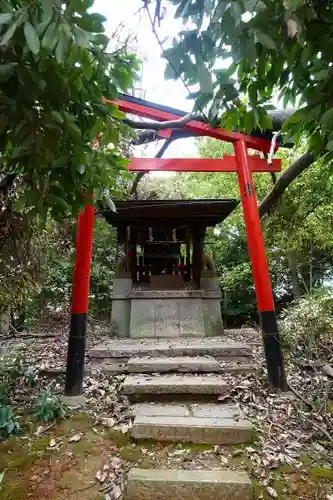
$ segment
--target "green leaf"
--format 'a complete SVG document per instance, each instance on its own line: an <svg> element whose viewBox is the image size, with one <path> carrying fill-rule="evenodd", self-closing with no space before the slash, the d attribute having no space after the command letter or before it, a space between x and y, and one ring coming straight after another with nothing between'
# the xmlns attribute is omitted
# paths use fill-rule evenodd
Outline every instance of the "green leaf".
<svg viewBox="0 0 333 500"><path fill-rule="evenodd" d="M82 28L84 30L90 33L102 33L106 30L105 29L101 21L98 20L94 14L86 14L81 17L76 19L76 24ZM104 16L99 16L105 20Z"/></svg>
<svg viewBox="0 0 333 500"><path fill-rule="evenodd" d="M90 14L89 15L90 19L94 20L92 21L94 22L103 23L107 21L107 18L104 16L98 13L92 13Z"/></svg>
<svg viewBox="0 0 333 500"><path fill-rule="evenodd" d="M198 74L200 86L202 91L206 93L210 93L213 90L211 73L210 72L204 64L201 64L198 68Z"/></svg>
<svg viewBox="0 0 333 500"><path fill-rule="evenodd" d="M18 24L17 22L14 22L8 29L5 33L1 39L0 46L3 46L7 44L11 39L14 35L17 28Z"/></svg>
<svg viewBox="0 0 333 500"><path fill-rule="evenodd" d="M52 18L51 17L46 19L35 27L36 32L38 36L39 37L44 34L45 30L46 30L50 23Z"/></svg>
<svg viewBox="0 0 333 500"><path fill-rule="evenodd" d="M14 62L9 62L11 63L8 63L0 65L0 82L4 82L9 80L9 79L14 73L15 67L16 67L18 63Z"/></svg>
<svg viewBox="0 0 333 500"><path fill-rule="evenodd" d="M286 121L288 121L288 125L294 123L298 123L304 121L305 119L306 118L303 110L298 110Z"/></svg>
<svg viewBox="0 0 333 500"><path fill-rule="evenodd" d="M242 20L242 11L241 6L237 0L233 0L231 3L231 9L232 15L235 20L235 25L238 26Z"/></svg>
<svg viewBox="0 0 333 500"><path fill-rule="evenodd" d="M74 115L71 114L66 111L64 111L64 115L66 119L67 122L75 122L76 119Z"/></svg>
<svg viewBox="0 0 333 500"><path fill-rule="evenodd" d="M81 138L82 135L81 132L80 128L73 122L72 121L68 121L67 124L67 126L69 130L72 134L74 136L77 138Z"/></svg>
<svg viewBox="0 0 333 500"><path fill-rule="evenodd" d="M0 486L3 481L5 475L5 471L1 471L3 472L0 472Z"/></svg>
<svg viewBox="0 0 333 500"><path fill-rule="evenodd" d="M256 31L255 34L255 40L265 47L269 49L276 49L276 45L273 39L269 37L266 33L260 31Z"/></svg>
<svg viewBox="0 0 333 500"><path fill-rule="evenodd" d="M90 80L92 76L93 67L91 62L90 57L86 57L82 63L82 67L84 76L87 80Z"/></svg>
<svg viewBox="0 0 333 500"><path fill-rule="evenodd" d="M6 24L10 22L13 16L13 13L3 13L1 14L0 15L0 25Z"/></svg>
<svg viewBox="0 0 333 500"><path fill-rule="evenodd" d="M265 113L266 114L262 114L260 118L260 124L263 130L271 130L272 128L272 119L269 115Z"/></svg>
<svg viewBox="0 0 333 500"><path fill-rule="evenodd" d="M250 102L254 105L256 105L258 101L258 98L257 87L254 82L249 86L248 91Z"/></svg>
<svg viewBox="0 0 333 500"><path fill-rule="evenodd" d="M57 58L58 63L62 63L65 61L68 51L68 40L66 35L64 31L61 31L59 37L55 52L56 60Z"/></svg>
<svg viewBox="0 0 333 500"><path fill-rule="evenodd" d="M62 124L64 123L64 119L60 112L53 110L50 113L51 116L57 123Z"/></svg>
<svg viewBox="0 0 333 500"><path fill-rule="evenodd" d="M56 25L53 21L48 27L44 35L42 42L42 47L49 51L53 50L56 44L58 39L56 31Z"/></svg>
<svg viewBox="0 0 333 500"><path fill-rule="evenodd" d="M99 45L107 46L110 40L109 37L103 34L97 34L93 39L93 43Z"/></svg>
<svg viewBox="0 0 333 500"><path fill-rule="evenodd" d="M84 31L79 27L74 25L73 28L73 32L75 39L76 43L81 47L88 47L89 45L89 38L86 32Z"/></svg>
<svg viewBox="0 0 333 500"><path fill-rule="evenodd" d="M248 134L252 132L254 125L253 115L252 112L247 112L244 119L244 124L245 130Z"/></svg>
<svg viewBox="0 0 333 500"><path fill-rule="evenodd" d="M329 151L333 151L333 140L332 140L328 142L326 147Z"/></svg>
<svg viewBox="0 0 333 500"><path fill-rule="evenodd" d="M84 12L93 6L94 2L94 0L72 0L69 4L69 9L70 9L79 13L83 13Z"/></svg>
<svg viewBox="0 0 333 500"><path fill-rule="evenodd" d="M316 73L314 73L314 78L319 81L322 80L327 79L329 76L329 70L327 69L323 69Z"/></svg>
<svg viewBox="0 0 333 500"><path fill-rule="evenodd" d="M285 4L287 8L292 9L290 10L294 11L303 6L304 6L305 2L305 0L285 0Z"/></svg>
<svg viewBox="0 0 333 500"><path fill-rule="evenodd" d="M40 41L38 36L34 28L29 21L24 24L24 32L27 44L31 52L36 55L39 53L40 49Z"/></svg>
<svg viewBox="0 0 333 500"><path fill-rule="evenodd" d="M333 107L329 109L321 116L320 121L323 126L330 128L333 123Z"/></svg>
<svg viewBox="0 0 333 500"><path fill-rule="evenodd" d="M3 114L0 114L0 134L3 134L4 130L5 131L9 121L7 116Z"/></svg>
<svg viewBox="0 0 333 500"><path fill-rule="evenodd" d="M41 0L41 2L43 13L43 19L50 19L53 13L54 4L55 4L54 0Z"/></svg>

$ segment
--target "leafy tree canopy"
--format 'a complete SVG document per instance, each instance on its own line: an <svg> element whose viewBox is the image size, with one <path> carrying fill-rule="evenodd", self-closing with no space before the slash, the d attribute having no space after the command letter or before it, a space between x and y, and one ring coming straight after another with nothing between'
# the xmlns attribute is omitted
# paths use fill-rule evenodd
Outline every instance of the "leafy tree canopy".
<svg viewBox="0 0 333 500"><path fill-rule="evenodd" d="M124 129L119 120L122 116L116 108L103 103L102 98L116 99L118 90L125 91L131 87L138 68L138 62L135 55L127 53L126 46L112 50L109 38L104 34L105 17L90 11L94 0L1 0L0 5L0 144L1 151L0 194L6 197L13 185L24 192L24 207L45 216L51 207L51 216L60 218L71 210L75 213L82 202L82 194L95 192L95 199L100 198L107 188L115 188L115 179L124 164L119 148ZM93 149L92 143L96 135L100 140L100 150Z"/></svg>
<svg viewBox="0 0 333 500"><path fill-rule="evenodd" d="M175 8L175 17L183 20L185 28L172 39L172 46L164 52L168 60L166 78L176 78L181 76L189 87L199 85L200 89L195 95L199 106L209 110L210 118L223 115L222 126L237 127L249 132L258 124L262 128L271 128L271 121L266 112L275 96L285 105L300 105L301 109L288 122L288 133L297 139L304 130L308 133L310 148L316 155L326 149L333 152L333 101L332 82L333 68L332 64L333 42L333 1L314 0L168 0ZM157 18L161 9L157 0Z"/></svg>

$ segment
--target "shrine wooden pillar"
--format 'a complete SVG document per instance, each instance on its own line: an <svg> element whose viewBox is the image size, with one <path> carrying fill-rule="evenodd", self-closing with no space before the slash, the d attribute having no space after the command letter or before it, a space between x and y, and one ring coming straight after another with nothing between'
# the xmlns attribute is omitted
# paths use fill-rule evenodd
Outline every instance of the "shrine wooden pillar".
<svg viewBox="0 0 333 500"><path fill-rule="evenodd" d="M130 253L130 268L131 276L133 284L136 283L137 279L137 238L138 234L136 228L131 227L130 232L128 249Z"/></svg>
<svg viewBox="0 0 333 500"><path fill-rule="evenodd" d="M204 229L199 227L200 228L192 228L191 232L192 236L192 247L193 251L192 258L192 270L193 280L196 285L200 290L201 284L201 273L203 266L203 245L204 233L205 233Z"/></svg>

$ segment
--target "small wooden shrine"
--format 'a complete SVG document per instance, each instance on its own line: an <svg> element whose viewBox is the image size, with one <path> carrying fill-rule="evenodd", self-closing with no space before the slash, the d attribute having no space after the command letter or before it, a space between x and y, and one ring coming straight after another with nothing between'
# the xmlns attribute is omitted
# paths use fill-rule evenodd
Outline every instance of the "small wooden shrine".
<svg viewBox="0 0 333 500"><path fill-rule="evenodd" d="M120 201L116 202L117 212L105 211L103 215L108 222L117 228L118 254L113 290L111 320L111 335L122 337L160 337L220 335L223 330L220 305L221 293L213 259L204 252L204 242L207 229L220 223L234 210L238 202L232 199L223 200L170 200Z"/></svg>

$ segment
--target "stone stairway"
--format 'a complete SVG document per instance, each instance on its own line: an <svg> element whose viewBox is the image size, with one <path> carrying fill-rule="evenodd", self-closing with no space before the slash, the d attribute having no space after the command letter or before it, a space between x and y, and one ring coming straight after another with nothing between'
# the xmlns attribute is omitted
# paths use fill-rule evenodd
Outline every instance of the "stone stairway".
<svg viewBox="0 0 333 500"><path fill-rule="evenodd" d="M168 339L112 340L106 345L94 347L91 352L92 367L101 369L111 373L127 373L121 389L133 403L133 418L132 437L136 440L155 440L159 442L169 442L220 445L228 445L246 443L253 439L253 427L236 406L220 403L219 396L226 394L230 387L230 378L235 374L247 373L254 370L251 346L226 340L225 338L211 337L199 339L187 338ZM126 500L165 500L172 496L176 500L211 500L215 497L221 500L252 500L252 486L249 477L243 472L221 469L212 470L154 469L145 469L133 468L128 475Z"/></svg>

